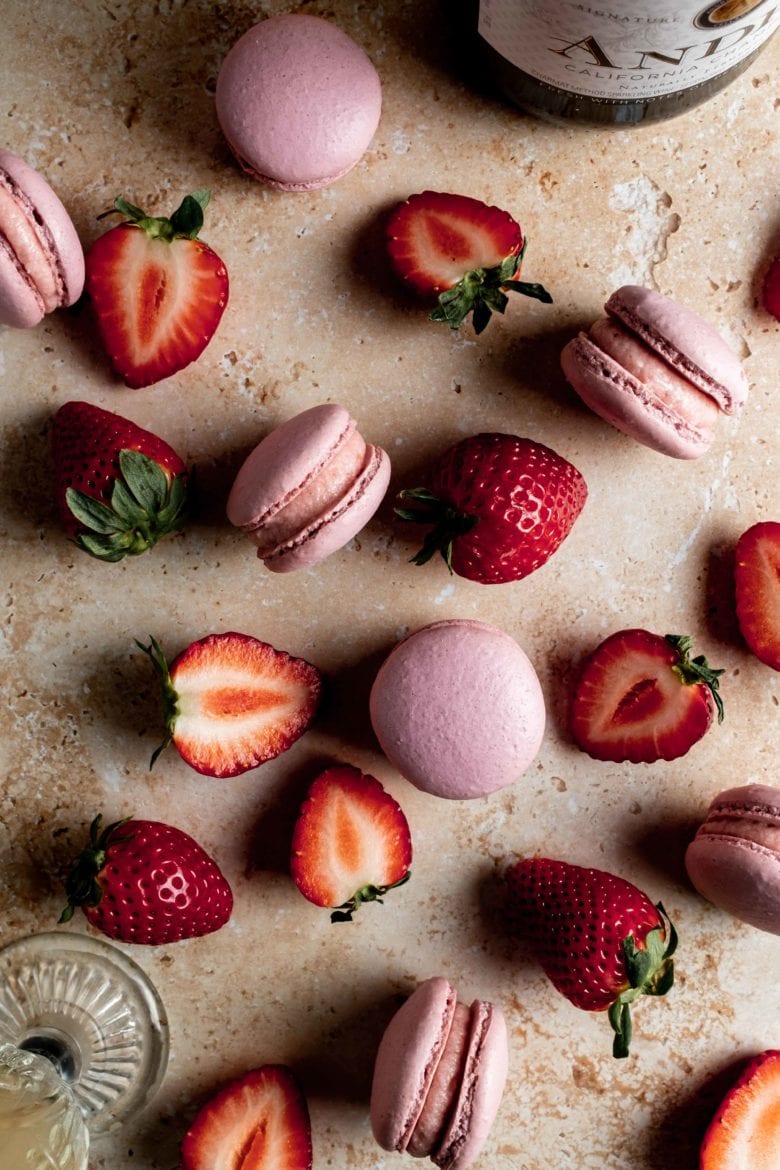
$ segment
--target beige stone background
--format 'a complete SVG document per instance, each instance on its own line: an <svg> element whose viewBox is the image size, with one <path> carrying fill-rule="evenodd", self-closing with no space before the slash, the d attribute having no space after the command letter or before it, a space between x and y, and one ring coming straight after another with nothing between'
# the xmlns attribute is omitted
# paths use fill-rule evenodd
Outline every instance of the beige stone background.
<svg viewBox="0 0 780 1170"><path fill-rule="evenodd" d="M197 364L157 387L131 392L111 376L86 308L54 315L33 331L0 333L1 680L0 727L0 938L54 927L62 904L61 878L95 811L166 819L190 832L219 860L237 895L233 920L216 935L156 949L129 948L158 986L171 1018L169 1073L152 1107L116 1137L94 1144L92 1170L174 1170L180 1137L199 1102L225 1078L266 1062L289 1062L300 1076L311 1110L316 1168L386 1170L407 1163L375 1147L366 1115L373 1053L390 1012L422 978L446 974L465 998L490 997L504 1006L511 1034L510 1083L479 1167L495 1170L694 1170L699 1138L733 1060L780 1043L780 943L703 903L686 880L682 853L710 799L723 786L777 782L778 676L747 653L735 626L730 574L736 537L755 520L780 517L777 381L779 327L758 306L759 279L779 238L777 121L779 41L711 103L669 123L626 131L559 128L536 122L473 90L455 71L447 6L407 0L323 3L79 0L4 1L0 79L0 141L45 173L70 210L86 247L104 228L95 218L120 193L155 213L170 212L188 190L212 189L204 236L228 264L232 299L217 335ZM591 490L585 512L553 560L526 581L488 588L448 576L443 563L410 566L415 540L392 519L392 491L373 523L345 549L309 572L272 576L224 518L225 497L243 454L274 425L313 403L341 401L393 459L393 490L416 482L428 459L462 436L482 430L512 431L547 443L580 467ZM446 617L481 617L513 634L535 662L548 703L548 729L537 761L514 786L481 801L450 805L417 792L382 759L367 720L367 692L380 659L406 630ZM311 194L276 194L247 179L232 162L216 123L212 94L219 65L232 42L261 16L291 9L332 17L369 52L381 76L385 103L378 132L362 163L332 188ZM752 393L741 418L723 421L710 453L694 464L677 463L630 442L582 408L558 371L561 344L597 315L611 289L625 282L645 283L686 302L714 323L744 358ZM507 857L539 853L606 868L631 879L665 904L681 933L677 984L666 1000L639 1004L632 1058L613 1062L607 1019L574 1010L501 930L496 878ZM240 629L317 663L330 677L330 700L317 726L278 760L230 782L199 777L171 750L148 772L161 729L157 685L133 640L154 633L171 655L207 632ZM71 398L85 398L159 432L199 471L201 510L187 530L136 560L104 566L73 549L52 517L49 435L53 411ZM646 766L598 764L576 750L565 728L568 694L579 659L609 632L631 625L695 635L697 649L722 668L726 720L679 762ZM435 325L394 286L382 253L381 216L395 201L424 188L459 191L508 208L530 237L524 276L551 289L551 307L520 299L480 337ZM411 883L341 927L300 897L285 869L289 834L303 789L321 763L337 758L374 773L403 805L416 850Z"/></svg>

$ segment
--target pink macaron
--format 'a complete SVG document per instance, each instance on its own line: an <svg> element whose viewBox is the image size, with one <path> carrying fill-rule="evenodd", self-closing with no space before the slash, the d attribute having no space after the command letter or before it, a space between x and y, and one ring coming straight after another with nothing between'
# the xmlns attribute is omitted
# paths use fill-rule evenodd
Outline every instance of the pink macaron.
<svg viewBox="0 0 780 1170"><path fill-rule="evenodd" d="M589 407L623 433L656 451L680 459L696 459L710 448L720 413L735 414L744 404L749 389L741 361L719 333L696 313L653 290L627 284L612 294L605 304L607 316L598 320L587 333L582 332L564 347L560 360L566 379Z"/></svg>
<svg viewBox="0 0 780 1170"><path fill-rule="evenodd" d="M19 328L29 328L38 324L48 312L74 303L82 293L84 282L84 255L76 230L64 205L43 177L22 159L7 150L0 150L0 323Z"/></svg>
<svg viewBox="0 0 780 1170"><path fill-rule="evenodd" d="M507 1030L502 1010L487 1000L475 1000L469 1007L458 1002L456 989L445 979L437 976L422 983L391 1019L380 1043L375 1062L370 1105L372 1131L382 1149L426 1157L444 1170L464 1170L476 1160L487 1138L502 1099L508 1068Z"/></svg>
<svg viewBox="0 0 780 1170"><path fill-rule="evenodd" d="M724 790L712 801L705 819L686 851L685 864L691 881L700 894L720 909L761 930L780 936L780 789L764 785L754 784Z"/></svg>
<svg viewBox="0 0 780 1170"><path fill-rule="evenodd" d="M376 130L381 112L381 84L375 68L363 49L334 23L311 15L287 14L270 17L249 29L232 47L219 70L216 91L216 112L226 140L243 169L262 182L285 191L307 191L327 186L351 170L364 155Z"/></svg>
<svg viewBox="0 0 780 1170"><path fill-rule="evenodd" d="M303 411L271 431L246 458L235 479L226 505L229 522L243 530L257 548L257 555L271 571L286 572L313 565L345 545L368 523L383 499L390 480L390 461L384 449L367 444L347 410L336 404L321 404Z"/></svg>
<svg viewBox="0 0 780 1170"><path fill-rule="evenodd" d="M469 799L484 796L512 784L530 765L540 748L545 724L545 705L539 680L529 658L514 639L501 630L480 621L457 619L434 622L412 633L394 648L379 669L370 693L370 718L384 755L403 776L422 791L448 799Z"/></svg>

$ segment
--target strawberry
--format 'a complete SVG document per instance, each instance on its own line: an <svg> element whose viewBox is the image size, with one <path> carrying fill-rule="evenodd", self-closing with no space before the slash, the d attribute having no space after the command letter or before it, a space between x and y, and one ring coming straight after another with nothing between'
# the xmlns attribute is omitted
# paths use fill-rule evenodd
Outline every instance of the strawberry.
<svg viewBox="0 0 780 1170"><path fill-rule="evenodd" d="M115 563L127 555L138 555L153 546L160 538L182 526L186 515L188 478L183 460L166 442L127 419L86 402L71 401L61 406L54 416L52 440L57 506L65 532L85 551L99 559Z"/></svg>
<svg viewBox="0 0 780 1170"><path fill-rule="evenodd" d="M767 312L780 321L780 255L772 261L765 276L762 288L762 303Z"/></svg>
<svg viewBox="0 0 780 1170"><path fill-rule="evenodd" d="M201 774L218 777L237 776L285 752L309 727L320 700L322 680L319 670L307 661L294 657L248 635L231 632L209 635L189 645L168 667L161 647L153 637L148 646L136 643L150 658L162 677L167 735L152 757L151 764L172 741L184 761Z"/></svg>
<svg viewBox="0 0 780 1170"><path fill-rule="evenodd" d="M631 1038L630 1004L641 994L664 995L673 984L673 955L677 942L676 932L660 904L654 905L638 887L611 873L544 858L531 858L514 863L506 870L506 915L509 932L524 940L552 983L574 1006L587 1011L607 1011L614 1033L613 1056L627 1057Z"/></svg>
<svg viewBox="0 0 780 1170"><path fill-rule="evenodd" d="M219 929L229 920L234 902L230 886L218 866L193 838L174 826L150 820L123 819L101 830L102 817L98 815L92 822L89 841L65 882L68 904L58 921L69 922L77 906L81 906L88 921L110 938L128 943L159 945L207 934Z"/></svg>
<svg viewBox="0 0 780 1170"><path fill-rule="evenodd" d="M387 250L395 271L419 296L438 299L438 305L429 316L432 320L446 323L456 330L471 312L475 333L482 333L493 311L504 313L508 300L506 291L514 291L550 304L552 297L540 284L527 283L518 279L527 242L519 225L507 212L476 199L462 195L425 191L408 198L393 210L387 226Z"/></svg>
<svg viewBox="0 0 780 1170"><path fill-rule="evenodd" d="M577 469L549 448L527 439L500 433L476 434L457 443L442 455L431 470L430 487L401 491L400 498L413 506L395 509L401 520L434 525L413 562L423 564L439 551L452 572L484 584L501 583L521 579L545 563L567 536L584 505L587 495L586 483Z"/></svg>
<svg viewBox="0 0 780 1170"><path fill-rule="evenodd" d="M409 826L400 807L375 778L347 765L338 765L325 770L314 780L302 805L293 834L291 860L292 877L303 896L317 905L332 908L331 921L349 921L362 903L382 899L385 892L408 881L412 854Z"/></svg>
<svg viewBox="0 0 780 1170"><path fill-rule="evenodd" d="M572 734L579 747L595 759L614 762L652 763L660 759L673 760L685 754L710 728L716 709L719 723L724 718L718 680L725 671L711 669L703 655L690 659L692 640L686 636L668 635L664 637L641 629L626 629L610 635L587 657L574 693L570 721Z"/></svg>
<svg viewBox="0 0 780 1170"><path fill-rule="evenodd" d="M735 580L737 618L743 636L750 650L762 662L776 670L780 670L780 522L766 521L753 525L740 536L736 548Z"/></svg>
<svg viewBox="0 0 780 1170"><path fill-rule="evenodd" d="M86 288L95 310L100 333L113 367L128 387L137 388L154 384L186 367L199 356L215 333L228 300L229 285L225 264L208 245L198 239L210 194L203 190L187 196L170 218L148 216L139 208L117 197L112 210L125 215L127 220L98 238L86 255Z"/></svg>
<svg viewBox="0 0 780 1170"><path fill-rule="evenodd" d="M228 1082L200 1108L181 1143L181 1170L312 1170L311 1128L307 1103L290 1067L270 1064L253 1070Z"/></svg>
<svg viewBox="0 0 780 1170"><path fill-rule="evenodd" d="M705 1133L700 1152L699 1170L776 1170L780 1165L780 1050L766 1050L750 1060L722 1102Z"/></svg>

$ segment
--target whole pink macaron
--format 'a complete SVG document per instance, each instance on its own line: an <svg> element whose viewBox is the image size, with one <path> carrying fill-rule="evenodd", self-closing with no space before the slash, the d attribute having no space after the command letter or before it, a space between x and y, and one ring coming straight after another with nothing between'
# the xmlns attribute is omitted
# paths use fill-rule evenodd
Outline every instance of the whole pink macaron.
<svg viewBox="0 0 780 1170"><path fill-rule="evenodd" d="M478 620L455 619L431 623L408 636L391 651L377 674L370 693L370 717L376 735L387 758L404 777L425 793L449 799L467 799L485 796L514 782L530 765L539 750L545 726L545 704L534 666L516 641L505 632Z"/></svg>
<svg viewBox="0 0 780 1170"><path fill-rule="evenodd" d="M686 851L685 862L690 880L699 893L718 908L763 931L780 935L780 789L764 785L754 784L724 790L712 801L704 821Z"/></svg>
<svg viewBox="0 0 780 1170"><path fill-rule="evenodd" d="M458 1002L456 989L445 979L437 976L422 983L392 1018L381 1040L375 1061L370 1104L372 1131L382 1149L426 1157L444 1170L464 1170L476 1160L486 1141L502 1099L508 1068L507 1028L500 1008L486 1000L475 1000L469 1007Z"/></svg>
<svg viewBox="0 0 780 1170"><path fill-rule="evenodd" d="M229 51L219 72L216 90L216 111L224 136L242 168L259 181L286 191L306 191L327 186L351 170L363 156L377 128L381 111L381 84L375 68L363 49L335 24L315 16L288 14L270 17L249 29Z"/></svg>
<svg viewBox="0 0 780 1170"><path fill-rule="evenodd" d="M44 178L21 158L6 150L0 150L0 323L19 328L29 328L38 324L48 312L74 303L83 292L85 268L83 251L75 228L65 207Z"/></svg>
<svg viewBox="0 0 780 1170"><path fill-rule="evenodd" d="M722 336L696 313L653 290L627 284L612 294L605 304L607 316L598 320L587 333L582 332L564 347L560 360L566 379L589 407L623 433L656 451L680 459L694 459L706 453L713 441L720 413L735 414L747 399L748 383L741 362Z"/></svg>
<svg viewBox="0 0 780 1170"><path fill-rule="evenodd" d="M390 479L390 460L383 449L366 443L348 411L338 404L320 404L302 412L273 429L246 458L235 479L227 503L227 517L233 525L243 530L257 548L257 555L271 571L286 572L314 565L345 545L368 523L383 499Z"/></svg>

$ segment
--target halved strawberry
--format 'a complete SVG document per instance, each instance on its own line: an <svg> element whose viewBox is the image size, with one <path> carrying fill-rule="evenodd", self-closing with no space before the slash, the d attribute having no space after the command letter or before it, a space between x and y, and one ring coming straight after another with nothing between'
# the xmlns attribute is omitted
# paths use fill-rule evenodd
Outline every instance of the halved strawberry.
<svg viewBox="0 0 780 1170"><path fill-rule="evenodd" d="M772 262L765 276L762 289L762 300L764 308L780 322L780 256L777 256Z"/></svg>
<svg viewBox="0 0 780 1170"><path fill-rule="evenodd" d="M167 735L152 757L151 765L172 741L183 759L197 771L209 776L224 777L239 775L283 753L307 730L315 715L321 694L322 680L319 670L307 661L293 657L249 635L231 632L209 635L191 644L168 665L158 642L152 637L149 646L136 643L149 657L162 676Z"/></svg>
<svg viewBox="0 0 780 1170"><path fill-rule="evenodd" d="M737 541L735 570L736 608L740 629L750 650L764 663L776 670L780 670L780 522L766 521L757 523L745 531Z"/></svg>
<svg viewBox="0 0 780 1170"><path fill-rule="evenodd" d="M188 478L185 465L175 450L159 437L123 417L86 402L70 401L60 407L53 418L52 449L56 483L56 502L63 527L79 547L98 559L113 563L128 555L138 555L153 546L161 537L183 526L187 504Z"/></svg>
<svg viewBox="0 0 780 1170"><path fill-rule="evenodd" d="M392 264L399 276L422 297L438 297L438 306L430 315L431 320L445 322L456 330L471 311L474 331L478 334L485 328L493 311L503 313L508 302L507 291L515 291L548 303L553 299L542 286L517 280L527 243L519 226L509 213L472 197L456 194L425 191L408 198L394 209L387 226L387 249Z"/></svg>
<svg viewBox="0 0 780 1170"><path fill-rule="evenodd" d="M768 1050L752 1058L722 1102L705 1134L700 1151L700 1170L776 1170L780 1165L780 1050Z"/></svg>
<svg viewBox="0 0 780 1170"><path fill-rule="evenodd" d="M332 908L331 921L349 921L362 903L382 899L385 893L408 880L412 851L408 822L399 805L384 789L378 780L349 765L338 765L325 770L314 780L302 805L294 830L291 853L291 874L301 894L316 905Z"/></svg>
<svg viewBox="0 0 780 1170"><path fill-rule="evenodd" d="M213 336L228 300L229 282L224 263L209 246L197 238L203 223L203 212L211 196L207 190L188 195L170 218L148 216L139 208L118 197L113 208L128 219L98 238L86 255L86 288L96 312L99 329L113 367L130 388L149 386L181 370L198 357Z"/></svg>
<svg viewBox="0 0 780 1170"><path fill-rule="evenodd" d="M692 641L688 636L657 635L639 628L617 631L598 646L587 659L575 690L571 713L571 731L579 747L594 758L614 762L653 762L660 759L671 760L685 754L707 731L717 710L719 723L723 717L723 706L718 689L718 677L725 672L711 669L703 656L690 659Z"/></svg>
<svg viewBox="0 0 780 1170"><path fill-rule="evenodd" d="M230 1081L200 1108L181 1143L181 1170L311 1170L312 1162L311 1126L306 1100L291 1069L284 1065L269 1064L260 1067Z"/></svg>

